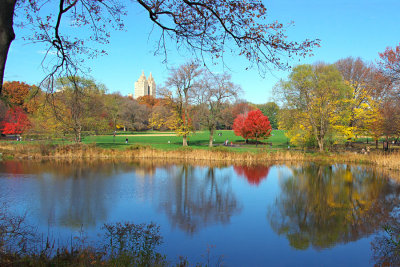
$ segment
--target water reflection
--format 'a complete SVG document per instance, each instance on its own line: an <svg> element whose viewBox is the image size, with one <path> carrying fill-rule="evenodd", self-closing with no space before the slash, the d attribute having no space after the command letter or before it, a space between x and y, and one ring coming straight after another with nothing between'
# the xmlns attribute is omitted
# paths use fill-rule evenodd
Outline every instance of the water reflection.
<svg viewBox="0 0 400 267"><path fill-rule="evenodd" d="M5 195L4 200L22 210L32 209L32 223L42 225L40 229L45 231L49 224L59 228L62 235L69 236L68 231L77 229L82 225L95 236L102 223L119 221L148 222L153 221L159 224L165 235L167 248L173 256L191 254L198 256L207 244L215 244L219 255L226 255L230 265L247 265L262 266L268 260L274 265L294 266L297 261L309 266L318 261L324 266L345 266L350 256L362 266L367 266L371 257L370 242L373 242L374 255L373 260L379 264L398 263L398 252L386 245L388 239L368 237L372 232L380 235L383 224L394 226L400 225L400 215L396 208L400 206L400 185L385 179L386 175L372 169L342 165L327 165L307 164L296 166L200 166L179 162L171 163L150 161L138 162L44 162L40 163L31 161L11 162L0 162L0 196ZM360 242L330 250L324 249L356 240ZM305 253L293 252L292 248L301 249L312 248ZM332 256L342 259L341 264L330 262ZM396 238L400 233L400 226L396 231ZM266 204L268 211L265 221ZM248 183L242 181L244 176Z"/></svg>
<svg viewBox="0 0 400 267"><path fill-rule="evenodd" d="M116 204L124 201L128 203L126 212L134 213L134 202L145 203L154 203L159 210L166 214L172 226L177 227L190 234L194 233L206 226L220 223L225 224L230 222L231 216L240 212L241 208L232 189L231 182L231 177L216 167L197 167L187 164L169 165L162 162L147 161L127 163L81 162L54 162L8 161L0 163L0 172L6 173L10 177L27 177L34 182L34 188L14 188L22 194L28 193L35 195L32 199L38 209L40 219L42 224L50 226L65 226L71 228L78 228L82 225L86 228L96 226L110 219L110 212ZM166 172L167 180L161 175L155 175L157 171ZM117 181L118 174L127 173L124 179ZM25 182L16 186L27 186Z"/></svg>
<svg viewBox="0 0 400 267"><path fill-rule="evenodd" d="M382 223L389 220L391 212L399 203L400 189L398 185L391 184L375 171L361 167L353 167L342 165L321 165L309 164L290 168L290 174L282 177L280 185L282 192L276 199L275 204L269 208L267 217L273 230L280 235L285 235L291 246L297 249L305 249L311 246L318 249L330 247L338 243L345 243L356 240L381 229Z"/></svg>
<svg viewBox="0 0 400 267"><path fill-rule="evenodd" d="M15 183L12 190L23 194L30 194L34 197L28 200L34 202L40 217L41 223L51 227L56 225L67 226L73 228L78 228L82 226L95 226L97 221L103 221L107 216L110 206L104 197L105 193L113 184L108 182L110 176L116 175L121 169L120 167L118 171L114 164L103 164L99 162L47 162L19 161L6 161L1 163L0 169L4 172L11 178L27 178L27 182ZM25 188L31 181L33 183L30 188ZM32 174L37 179L32 180Z"/></svg>
<svg viewBox="0 0 400 267"><path fill-rule="evenodd" d="M220 172L216 174L218 169L213 167L207 167L201 169L185 164L180 166L176 166L169 168L169 178L164 190L162 192L161 203L160 207L167 215L171 222L172 226L177 226L189 234L193 234L201 228L216 223L229 223L231 216L240 212L241 208L231 187L231 178L227 175Z"/></svg>
<svg viewBox="0 0 400 267"><path fill-rule="evenodd" d="M257 186L260 184L262 180L266 179L268 175L270 167L269 166L259 165L255 165L249 166L246 165L242 166L234 166L234 170L238 176L241 176L246 178L249 183L249 184Z"/></svg>

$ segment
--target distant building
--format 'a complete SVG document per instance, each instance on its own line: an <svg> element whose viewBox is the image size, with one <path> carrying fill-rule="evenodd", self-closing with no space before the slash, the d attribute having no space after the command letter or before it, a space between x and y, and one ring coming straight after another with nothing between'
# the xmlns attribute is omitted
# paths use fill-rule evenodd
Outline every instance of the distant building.
<svg viewBox="0 0 400 267"><path fill-rule="evenodd" d="M151 73L150 74L147 80L143 71L142 74L139 78L135 83L134 94L134 98L136 99L139 97L147 95L152 95L150 96L156 97L156 84L153 77Z"/></svg>

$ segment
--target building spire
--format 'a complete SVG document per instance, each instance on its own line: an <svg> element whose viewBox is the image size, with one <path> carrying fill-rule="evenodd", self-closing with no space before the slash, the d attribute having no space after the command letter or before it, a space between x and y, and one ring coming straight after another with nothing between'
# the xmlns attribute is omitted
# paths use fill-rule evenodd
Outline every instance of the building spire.
<svg viewBox="0 0 400 267"><path fill-rule="evenodd" d="M148 78L148 81L154 81L154 79L151 72L150 73L150 74Z"/></svg>

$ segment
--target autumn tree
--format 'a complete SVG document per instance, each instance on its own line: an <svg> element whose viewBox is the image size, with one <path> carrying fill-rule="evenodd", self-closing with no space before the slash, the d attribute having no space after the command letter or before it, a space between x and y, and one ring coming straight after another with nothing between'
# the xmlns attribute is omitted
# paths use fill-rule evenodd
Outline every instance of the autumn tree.
<svg viewBox="0 0 400 267"><path fill-rule="evenodd" d="M3 121L1 122L0 123L0 128L2 129L2 133L5 134L21 134L25 132L31 125L31 124L26 114L21 107L16 106L9 109L8 110Z"/></svg>
<svg viewBox="0 0 400 267"><path fill-rule="evenodd" d="M390 78L393 82L400 82L400 42L399 45L394 48L390 47L387 47L385 51L383 53L379 53L380 61L379 63L381 71L383 72L385 76Z"/></svg>
<svg viewBox="0 0 400 267"><path fill-rule="evenodd" d="M137 102L142 105L146 105L147 107L151 109L155 106L159 104L160 101L154 97L150 95L144 95L146 96L141 96L137 98Z"/></svg>
<svg viewBox="0 0 400 267"><path fill-rule="evenodd" d="M124 126L124 128L128 129L137 130L144 130L148 128L148 123L151 109L146 105L141 105L137 101L133 99L125 98L122 104L121 111L121 121Z"/></svg>
<svg viewBox="0 0 400 267"><path fill-rule="evenodd" d="M166 82L166 90L162 93L173 111L173 116L168 120L171 129L175 131L177 135L182 136L183 140L183 146L187 146L187 137L193 130L191 122L190 105L193 100L193 94L198 85L197 83L201 75L202 71L197 63L193 61L186 63L177 68L172 70Z"/></svg>
<svg viewBox="0 0 400 267"><path fill-rule="evenodd" d="M312 49L319 45L319 40L289 41L285 33L286 26L277 21L267 22L267 10L262 1L215 1L209 0L187 1L177 1L135 0L134 2L145 11L156 29L155 33L159 35L156 51L166 55L171 39L173 44L180 44L176 47L185 49L203 60L205 54L210 55L213 60L222 58L229 51L236 55L242 56L249 60L250 66L256 65L262 74L272 66L283 69L288 67L286 59L295 56L304 56L310 54ZM14 18L18 15L22 19L16 23L29 28L33 34L27 39L45 44L45 51L52 53L57 57L49 67L49 76L50 82L46 83L51 90L56 75L73 76L79 69L79 55L84 55L90 57L106 52L102 49L96 50L89 40L102 44L109 42L109 32L110 26L117 29L124 28L122 17L127 14L121 0L78 0L74 1L62 0L45 1L41 0L26 1L22 0L8 0L0 2L0 94L3 81L5 65L10 44L15 39L14 28ZM82 39L78 32L89 32L88 38ZM84 29L79 31L71 31L67 26L74 28L79 27Z"/></svg>
<svg viewBox="0 0 400 267"><path fill-rule="evenodd" d="M247 115L243 114L239 114L235 119L232 127L235 135L243 137L246 141L247 144L249 136L249 132L248 130L245 126L245 123Z"/></svg>
<svg viewBox="0 0 400 267"><path fill-rule="evenodd" d="M235 118L232 111L233 111L233 105L228 103L226 103L222 106L220 114L221 120L218 125L218 129L228 129L228 130L232 129L233 123L233 122Z"/></svg>
<svg viewBox="0 0 400 267"><path fill-rule="evenodd" d="M63 137L70 132L69 128L55 115L56 107L61 110L65 109L66 111L68 107L63 104L58 98L51 95L46 95L46 93L40 90L39 90L32 101L35 101L35 108L30 117L31 123L32 121L32 126L29 131L29 134L37 136L56 137L58 138ZM54 102L51 104L48 102L50 101Z"/></svg>
<svg viewBox="0 0 400 267"><path fill-rule="evenodd" d="M272 129L269 120L267 116L264 116L260 110L253 110L255 111L250 111L247 115L245 122L245 128L248 129L249 134L248 137L250 139L255 139L256 141L256 146L258 143L258 139L267 139L271 134Z"/></svg>
<svg viewBox="0 0 400 267"><path fill-rule="evenodd" d="M368 128L371 123L376 120L374 116L377 116L379 105L377 100L378 100L382 90L375 81L377 71L372 64L365 63L362 59L349 57L338 61L335 64L342 75L346 83L350 88L349 94L346 100L348 112L347 120L348 120L347 124L342 125L342 132L344 132L348 140L350 141L360 135L368 132Z"/></svg>
<svg viewBox="0 0 400 267"><path fill-rule="evenodd" d="M120 121L122 116L123 116L123 104L126 100L118 93L115 93L111 94L106 94L103 96L104 100L104 105L107 111L107 116L109 120L113 130L115 131L117 130L117 126Z"/></svg>
<svg viewBox="0 0 400 267"><path fill-rule="evenodd" d="M256 110L256 107L252 105L250 105L247 101L243 100L238 100L237 102L233 104L232 113L235 119L239 114L246 114L251 111L254 110Z"/></svg>
<svg viewBox="0 0 400 267"><path fill-rule="evenodd" d="M400 96L393 96L389 99L385 99L381 106L380 113L381 111L380 117L382 118L382 122L380 124L382 128L382 135L385 136L387 141L389 140L389 137L395 137L397 143L400 136Z"/></svg>
<svg viewBox="0 0 400 267"><path fill-rule="evenodd" d="M106 114L102 97L105 92L105 88L101 85L97 84L94 80L73 76L69 77L65 77L57 81L58 92L52 94L50 99L53 101L53 113L55 117L63 126L66 132L73 133L75 142L81 142L82 138L82 131L96 131L94 132L105 131L108 127L107 113Z"/></svg>
<svg viewBox="0 0 400 267"><path fill-rule="evenodd" d="M380 68L379 70L383 77L380 81L384 80L390 82L384 82L385 86L387 84L385 93L382 98L381 110L383 121L383 133L387 139L391 136L395 137L397 143L400 136L400 90L400 43L397 47L393 48L388 47L384 52L379 54L381 60L378 63Z"/></svg>
<svg viewBox="0 0 400 267"><path fill-rule="evenodd" d="M3 87L4 93L3 91L3 96L6 98L10 105L16 105L20 106L24 105L25 101L27 98L29 94L31 86L23 82L15 81L11 81L13 82L8 82L4 83Z"/></svg>
<svg viewBox="0 0 400 267"><path fill-rule="evenodd" d="M250 111L247 115L242 114L237 117L234 122L233 127L235 135L241 136L245 139L254 139L256 142L256 147L258 143L258 139L267 139L271 134L272 129L269 121L268 117L263 115L261 111L257 109L257 110Z"/></svg>
<svg viewBox="0 0 400 267"><path fill-rule="evenodd" d="M345 100L349 93L349 88L344 82L340 73L334 65L317 64L315 65L300 65L295 67L289 76L288 81L281 81L275 89L275 93L283 104L279 122L280 128L288 131L287 133L293 143L302 144L316 140L320 151L323 151L328 139L333 135L335 131L340 131L340 127L348 123L348 115Z"/></svg>
<svg viewBox="0 0 400 267"><path fill-rule="evenodd" d="M2 122L4 120L6 113L8 109L8 107L6 103L4 103L0 98L0 122Z"/></svg>
<svg viewBox="0 0 400 267"><path fill-rule="evenodd" d="M218 123L222 120L221 113L224 104L233 102L238 96L241 90L240 87L232 82L229 74L217 74L207 73L203 78L194 94L196 103L201 109L200 113L201 118L200 119L202 123L209 131L209 147L213 146L214 131L216 130Z"/></svg>

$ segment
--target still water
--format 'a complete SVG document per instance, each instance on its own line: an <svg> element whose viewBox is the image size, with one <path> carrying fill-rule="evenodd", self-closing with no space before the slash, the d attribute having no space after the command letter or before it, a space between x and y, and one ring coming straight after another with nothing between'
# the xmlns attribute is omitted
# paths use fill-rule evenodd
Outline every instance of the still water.
<svg viewBox="0 0 400 267"><path fill-rule="evenodd" d="M359 166L306 164L296 165L251 166L170 164L153 162L131 163L107 163L101 162L77 163L9 161L0 163L0 197L2 202L6 202L12 211L26 214L29 223L36 225L39 231L56 239L67 239L78 234L81 229L94 241L103 223L130 221L136 223L156 222L160 227L164 242L160 249L173 263L180 256L186 256L191 263L206 263L208 254L212 265L221 262L227 266L370 266L374 264L374 252L372 248L383 233L383 225L398 223L397 210L400 205L400 186L380 171Z"/></svg>

